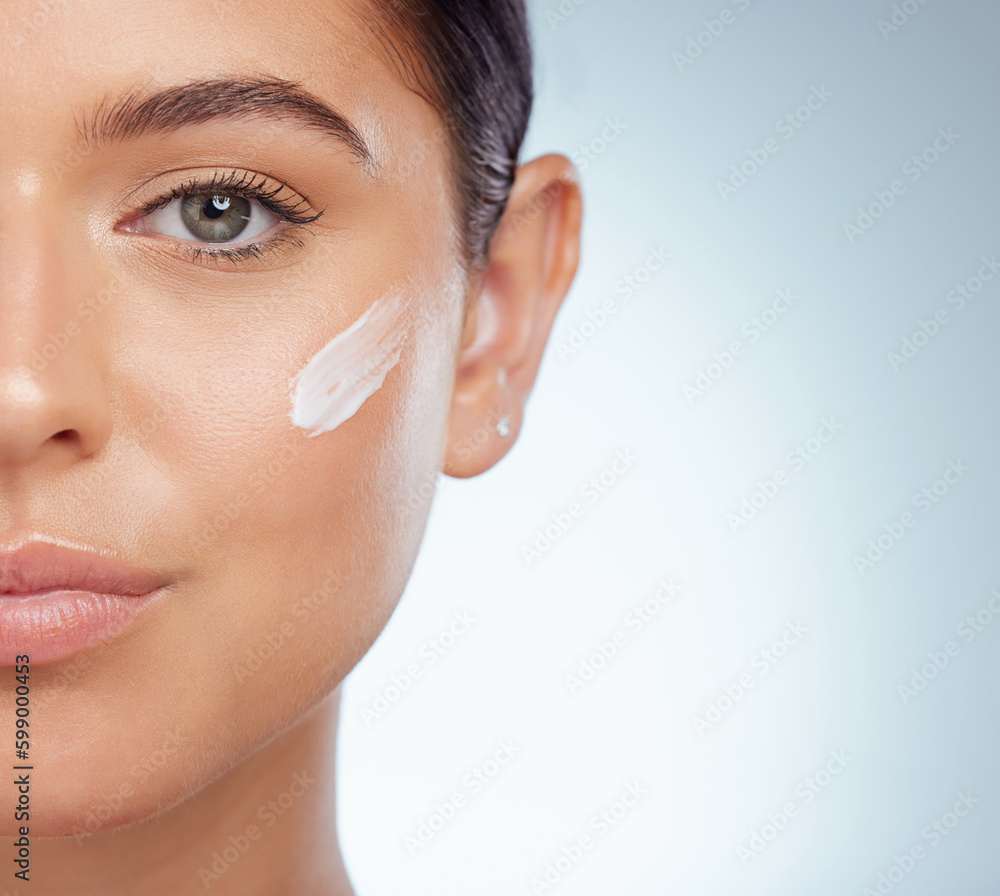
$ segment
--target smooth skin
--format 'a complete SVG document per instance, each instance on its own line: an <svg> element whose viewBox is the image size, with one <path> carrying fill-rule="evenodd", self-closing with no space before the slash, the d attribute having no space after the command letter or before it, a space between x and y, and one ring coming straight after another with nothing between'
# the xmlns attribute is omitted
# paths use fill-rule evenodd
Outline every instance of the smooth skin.
<svg viewBox="0 0 1000 896"><path fill-rule="evenodd" d="M24 889L36 896L204 893L203 869L253 825L261 835L210 884L210 892L246 895L352 893L336 843L333 783L339 685L380 633L403 591L423 535L428 507L403 511L440 469L459 477L476 476L500 460L517 437L554 317L577 272L582 200L572 164L559 154L522 164L484 276L467 277L459 263L451 173L436 111L401 80L362 22L363 0L268 4L234 1L6 0L0 7L0 487L0 542L31 532L101 547L170 578L171 592L125 632L68 659L32 667L32 880ZM375 165L361 164L342 142L289 121L214 120L171 132L86 144L77 133L103 99L225 77L292 80L351 120L371 149ZM325 215L305 230L240 263L195 255L193 244L136 227L142 207L194 178L221 172L261 174ZM378 391L337 430L313 438L291 425L289 382L314 354L381 297L403 290L410 299L403 356ZM11 870L14 787L0 787L4 866ZM14 670L0 670L0 719L14 720ZM248 672L248 658L278 632L284 643ZM510 418L510 435L497 435L495 420Z"/></svg>

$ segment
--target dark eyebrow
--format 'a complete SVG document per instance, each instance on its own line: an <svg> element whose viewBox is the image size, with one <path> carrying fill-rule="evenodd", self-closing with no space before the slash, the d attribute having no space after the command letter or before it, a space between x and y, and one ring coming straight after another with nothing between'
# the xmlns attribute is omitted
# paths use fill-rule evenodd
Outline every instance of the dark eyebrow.
<svg viewBox="0 0 1000 896"><path fill-rule="evenodd" d="M348 119L294 82L277 79L242 78L206 80L169 87L148 95L139 88L113 101L107 97L83 120L77 120L77 135L85 145L90 146L152 134L163 134L215 120L261 118L283 121L335 137L371 170L376 167L372 154L359 132Z"/></svg>

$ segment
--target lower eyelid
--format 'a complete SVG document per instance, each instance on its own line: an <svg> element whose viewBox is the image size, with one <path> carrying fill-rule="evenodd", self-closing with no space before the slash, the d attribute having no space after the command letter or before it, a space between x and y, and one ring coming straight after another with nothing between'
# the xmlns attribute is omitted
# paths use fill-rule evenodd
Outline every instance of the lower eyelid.
<svg viewBox="0 0 1000 896"><path fill-rule="evenodd" d="M167 236L156 241L166 243L170 247L167 251L174 255L181 254L188 261L214 268L223 264L237 265L262 260L271 253L280 253L283 249L301 248L305 245L297 232L308 229L303 225L289 224L264 240L258 239L245 243L210 243L187 240L178 240Z"/></svg>

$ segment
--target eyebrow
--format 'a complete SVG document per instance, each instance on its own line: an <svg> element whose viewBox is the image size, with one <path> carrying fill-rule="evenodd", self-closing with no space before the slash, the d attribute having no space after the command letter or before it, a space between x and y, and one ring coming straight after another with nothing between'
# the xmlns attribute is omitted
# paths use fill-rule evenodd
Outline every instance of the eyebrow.
<svg viewBox="0 0 1000 896"><path fill-rule="evenodd" d="M264 118L276 122L284 122L333 137L341 142L370 170L377 167L369 147L353 124L335 109L294 82L278 79L239 78L205 80L169 87L147 95L140 88L114 100L106 97L83 120L77 119L78 138L89 146L153 135L173 133L186 127L216 121Z"/></svg>

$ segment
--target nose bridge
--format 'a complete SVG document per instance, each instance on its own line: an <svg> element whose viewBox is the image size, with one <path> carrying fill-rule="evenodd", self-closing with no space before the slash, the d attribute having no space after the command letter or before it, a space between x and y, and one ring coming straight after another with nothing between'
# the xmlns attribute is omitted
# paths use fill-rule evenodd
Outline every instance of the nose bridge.
<svg viewBox="0 0 1000 896"><path fill-rule="evenodd" d="M110 410L97 349L97 334L78 313L88 281L85 258L73 259L67 246L68 230L59 219L59 201L43 201L44 175L33 170L9 169L0 176L0 469L27 463L42 455L56 454L66 458L89 456L105 444L110 434Z"/></svg>
<svg viewBox="0 0 1000 896"><path fill-rule="evenodd" d="M49 343L61 352L67 348L79 329L72 319L73 287L69 281L66 254L60 243L60 235L46 218L40 200L18 194L17 181L26 177L16 170L7 177L0 176L0 329L0 371L28 365L37 356L52 362L56 357Z"/></svg>
<svg viewBox="0 0 1000 896"><path fill-rule="evenodd" d="M64 311L60 306L68 303L68 298L55 282L61 277L61 260L58 255L58 237L44 216L37 188L32 184L38 172L14 171L0 175L0 311L5 326L0 336L3 341L2 348L9 349L9 341L31 339L31 330L54 324ZM28 197L21 193L28 189L36 195Z"/></svg>

